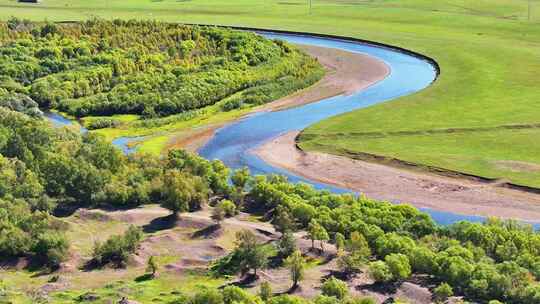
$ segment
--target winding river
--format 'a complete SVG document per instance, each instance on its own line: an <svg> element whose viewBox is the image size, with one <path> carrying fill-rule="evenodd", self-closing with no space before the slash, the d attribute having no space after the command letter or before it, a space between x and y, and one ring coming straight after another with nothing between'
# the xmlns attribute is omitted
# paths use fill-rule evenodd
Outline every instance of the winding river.
<svg viewBox="0 0 540 304"><path fill-rule="evenodd" d="M365 43L314 36L263 32L262 35L272 39L281 39L292 43L332 48L369 55L386 63L391 71L385 79L364 90L345 96L338 96L321 100L317 102L282 111L257 113L230 124L218 130L213 138L198 151L200 155L208 159L219 159L232 168L248 167L252 174L269 174L273 173L285 175L293 182L306 182L319 189L325 189L338 193L351 192L350 190L339 188L305 179L286 170L272 166L255 156L251 151L266 142L278 136L291 131L303 129L321 120L337 115L366 107L420 91L430 85L437 78L437 69L429 61L395 49L382 47ZM483 217L456 214L424 208L420 209L430 214L437 223L447 225L460 220L483 221ZM112 142L128 154L134 150L127 145L132 139L124 138L119 138ZM49 114L48 118L56 124L67 124L72 122L55 114ZM535 224L536 228L540 228L540 224Z"/></svg>

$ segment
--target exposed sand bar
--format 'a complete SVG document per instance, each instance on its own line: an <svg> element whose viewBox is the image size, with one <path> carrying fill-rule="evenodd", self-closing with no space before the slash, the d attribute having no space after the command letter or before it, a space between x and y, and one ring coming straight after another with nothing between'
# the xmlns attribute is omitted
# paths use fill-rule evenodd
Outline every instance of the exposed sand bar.
<svg viewBox="0 0 540 304"><path fill-rule="evenodd" d="M315 152L306 152L297 148L295 140L298 132L294 131L285 134L268 142L256 149L254 153L273 166L284 168L296 174L315 181L334 185L363 193L370 198L387 201L409 203L417 207L426 207L436 210L469 215L494 216L504 218L511 218L529 221L540 221L540 195L506 188L497 187L497 184L490 184L462 179L445 177L433 174L413 171L338 156Z"/></svg>
<svg viewBox="0 0 540 304"><path fill-rule="evenodd" d="M299 106L339 95L348 94L365 88L385 78L390 71L389 67L383 62L373 57L362 54L349 52L342 50L315 46L301 45L296 45L315 58L324 66L326 73L324 77L317 83L303 90L297 92L291 95L253 109L250 114L263 111L275 111ZM182 148L191 151L195 151L202 146L213 137L214 131L223 126L223 124L207 126L187 133L186 132L174 138L168 145L168 149L173 149Z"/></svg>

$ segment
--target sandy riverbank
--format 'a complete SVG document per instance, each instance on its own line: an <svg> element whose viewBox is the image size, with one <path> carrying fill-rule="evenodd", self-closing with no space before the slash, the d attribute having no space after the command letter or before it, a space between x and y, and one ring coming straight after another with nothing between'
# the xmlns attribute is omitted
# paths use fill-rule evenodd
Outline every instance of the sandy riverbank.
<svg viewBox="0 0 540 304"><path fill-rule="evenodd" d="M445 177L429 173L416 172L363 161L355 160L345 157L315 152L306 152L297 148L295 140L298 132L294 131L283 135L257 148L254 153L267 162L275 166L283 168L309 179L353 190L364 194L373 199L409 203L417 207L425 207L437 210L470 215L493 216L504 218L512 218L530 221L538 221L540 217L540 195L499 187L495 184L491 184L461 179Z"/></svg>
<svg viewBox="0 0 540 304"><path fill-rule="evenodd" d="M389 74L390 70L388 66L383 62L373 57L366 55L337 49L305 45L296 45L301 49L318 60L323 65L326 70L325 76L317 83L307 88L296 93L259 107L253 109L249 114L265 111L276 111L299 106L335 96L344 94L346 95L365 88L383 79ZM168 145L167 150L182 148L192 152L197 150L213 137L215 131L224 125L220 124L218 125L210 125L195 131L183 134L174 138Z"/></svg>

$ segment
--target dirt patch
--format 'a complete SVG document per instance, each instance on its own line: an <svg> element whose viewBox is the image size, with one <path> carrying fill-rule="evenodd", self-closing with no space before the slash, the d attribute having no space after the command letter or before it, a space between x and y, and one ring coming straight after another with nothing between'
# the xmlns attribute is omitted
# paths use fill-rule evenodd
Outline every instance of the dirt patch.
<svg viewBox="0 0 540 304"><path fill-rule="evenodd" d="M303 50L311 56L315 57L324 67L326 71L325 76L318 82L310 87L288 96L256 108L246 115L264 111L277 111L319 101L328 98L340 95L347 95L367 87L385 78L390 72L389 67L383 62L378 59L367 55L330 48L304 45L297 45ZM212 138L216 130L223 126L226 123L218 125L208 126L199 130L194 130L185 134L181 134L172 139L167 146L166 151L181 148L190 151L196 151Z"/></svg>
<svg viewBox="0 0 540 304"><path fill-rule="evenodd" d="M442 211L471 215L492 216L533 221L537 221L540 217L540 195L507 188L499 187L497 183L488 184L477 181L445 177L430 173L417 172L349 158L321 153L300 151L296 146L295 138L299 132L290 132L264 144L253 152L267 162L275 166L284 168L294 173L315 181L334 185L366 194L370 198L401 203L409 203L417 207L424 207Z"/></svg>
<svg viewBox="0 0 540 304"><path fill-rule="evenodd" d="M183 149L191 152L195 152L213 137L215 132L221 125L215 126L207 126L200 130L194 130L187 134L189 135L180 135L175 137L171 139L165 150L165 154L166 153L171 150L179 149Z"/></svg>
<svg viewBox="0 0 540 304"><path fill-rule="evenodd" d="M304 45L298 46L311 56L316 58L326 68L326 73L324 77L314 85L308 88L291 95L265 105L256 111L266 110L270 110L274 111L288 108L295 107L339 95L348 95L366 88L375 83L383 79L389 74L390 70L388 66L383 62L373 57L364 54L354 53L336 49Z"/></svg>

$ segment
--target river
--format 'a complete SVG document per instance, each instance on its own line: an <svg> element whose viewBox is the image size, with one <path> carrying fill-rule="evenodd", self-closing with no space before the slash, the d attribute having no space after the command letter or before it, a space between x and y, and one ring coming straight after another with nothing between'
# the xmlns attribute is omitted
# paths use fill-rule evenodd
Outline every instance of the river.
<svg viewBox="0 0 540 304"><path fill-rule="evenodd" d="M391 71L385 79L366 89L346 96L337 96L302 106L275 112L263 112L257 113L230 124L218 130L213 138L197 151L200 155L208 159L219 159L232 168L248 167L252 174L278 174L285 175L293 182L306 182L318 189L326 189L336 193L343 193L352 191L308 180L285 170L270 165L254 155L251 151L266 142L282 134L296 130L301 130L323 119L415 93L425 88L435 81L437 77L437 69L428 60L397 50L359 42L312 36L277 33L261 33L268 38L285 40L292 43L340 49L351 52L366 54L387 63ZM429 213L436 222L442 225L446 225L462 220L466 220L475 222L484 221L484 217L443 212L422 207L421 210ZM128 147L128 143L135 139L125 138L119 138L112 142L126 153L134 152L134 148ZM56 125L63 125L73 123L55 114L49 114L48 116ZM540 228L540 224L534 224L535 228Z"/></svg>

